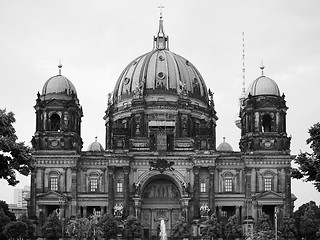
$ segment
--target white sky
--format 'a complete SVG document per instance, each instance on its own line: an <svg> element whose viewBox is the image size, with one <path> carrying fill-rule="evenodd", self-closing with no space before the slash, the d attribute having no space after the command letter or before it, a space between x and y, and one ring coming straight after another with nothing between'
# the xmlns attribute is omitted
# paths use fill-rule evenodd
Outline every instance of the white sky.
<svg viewBox="0 0 320 240"><path fill-rule="evenodd" d="M207 85L213 92L218 117L217 136L217 145L221 142L223 137L237 150L241 131L235 127L234 122L238 109L238 98L241 94L242 82L242 32L245 32L245 44L246 86L261 74L260 68L262 60L266 67L264 73L277 82L281 92L285 93L288 107L287 124L287 133L292 136L291 153L295 155L301 151L310 151L305 141L308 137L308 128L320 120L320 112L318 107L320 87L319 81L320 71L320 0L270 0L266 1L254 0L221 1L211 0L165 0L159 1L153 0L96 0L92 1L80 0L57 0L53 1L33 0L0 0L0 107L14 112L17 120L15 126L19 140L29 144L35 129L35 113L34 107L37 92L42 90L43 85L47 79L58 74L58 66L60 58L63 65L62 74L72 81L76 88L84 113L82 125L83 151L98 135L98 141L105 145L105 131L103 118L107 103L107 94L111 92L121 72L134 58L152 50L153 36L158 32L159 10L160 1L165 6L163 11L164 31L169 37L170 50L186 58L196 66L205 80ZM320 195L311 184L293 180L292 192L297 196L296 207L312 199L320 204ZM8 187L4 180L0 180L0 199L13 203L13 187ZM29 178L19 176L21 182L17 187L29 186Z"/></svg>

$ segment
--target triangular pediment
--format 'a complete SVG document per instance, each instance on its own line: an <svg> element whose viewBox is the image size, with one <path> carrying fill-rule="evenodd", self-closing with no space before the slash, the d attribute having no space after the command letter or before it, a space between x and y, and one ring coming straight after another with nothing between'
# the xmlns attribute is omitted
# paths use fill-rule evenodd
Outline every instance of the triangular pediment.
<svg viewBox="0 0 320 240"><path fill-rule="evenodd" d="M58 192L54 191L48 191L48 192L38 195L37 198L39 199L46 200L44 199L50 200L55 200L64 199L68 198L64 195Z"/></svg>
<svg viewBox="0 0 320 240"><path fill-rule="evenodd" d="M61 106L66 105L64 103L59 100L55 99L50 100L46 105L49 106Z"/></svg>
<svg viewBox="0 0 320 240"><path fill-rule="evenodd" d="M281 194L280 194L273 191L269 191L267 192L261 193L256 196L256 199L259 200L269 200L273 199L273 200L277 199L279 200L281 199L282 201L283 197Z"/></svg>
<svg viewBox="0 0 320 240"><path fill-rule="evenodd" d="M273 100L263 100L265 101L260 101L259 103L259 107L268 107L275 108L277 107L277 103Z"/></svg>

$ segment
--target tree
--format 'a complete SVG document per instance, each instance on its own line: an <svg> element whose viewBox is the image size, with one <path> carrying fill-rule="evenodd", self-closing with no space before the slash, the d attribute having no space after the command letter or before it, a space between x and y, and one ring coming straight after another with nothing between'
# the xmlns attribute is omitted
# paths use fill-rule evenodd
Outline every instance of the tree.
<svg viewBox="0 0 320 240"><path fill-rule="evenodd" d="M178 219L174 226L172 230L172 238L174 239L178 239L189 238L190 236L190 224L184 219L186 218L180 217L182 218Z"/></svg>
<svg viewBox="0 0 320 240"><path fill-rule="evenodd" d="M228 219L228 221L225 226L225 234L228 240L231 236L231 238L238 238L242 237L242 227L238 224L238 220L236 214Z"/></svg>
<svg viewBox="0 0 320 240"><path fill-rule="evenodd" d="M55 210L48 218L45 224L42 228L43 234L47 240L58 240L62 235L62 224Z"/></svg>
<svg viewBox="0 0 320 240"><path fill-rule="evenodd" d="M8 204L4 201L0 200L0 209L3 210L4 214L9 217L10 221L15 221L16 219L15 214L9 210L9 208Z"/></svg>
<svg viewBox="0 0 320 240"><path fill-rule="evenodd" d="M103 215L98 224L100 227L103 234L103 237L107 239L116 238L118 233L120 232L118 225L118 221L110 214L106 214L104 215Z"/></svg>
<svg viewBox="0 0 320 240"><path fill-rule="evenodd" d="M66 227L66 231L69 236L75 239L81 240L82 239L100 239L103 233L102 233L101 229L97 224L97 222L95 218L89 218L91 219L85 218L77 218L74 220L70 220Z"/></svg>
<svg viewBox="0 0 320 240"><path fill-rule="evenodd" d="M140 238L142 235L142 226L140 221L138 220L133 216L128 216L124 223L123 235L125 239L129 239Z"/></svg>
<svg viewBox="0 0 320 240"><path fill-rule="evenodd" d="M15 130L12 124L15 122L14 114L11 112L6 113L6 109L0 109L0 178L7 180L8 184L14 186L20 182L16 179L15 170L24 175L27 176L32 168L33 164L33 158L29 147L25 146L24 142L17 142L17 137L15 133Z"/></svg>
<svg viewBox="0 0 320 240"><path fill-rule="evenodd" d="M253 239L260 240L271 239L275 239L275 233L273 229L272 230L272 225L268 215L267 214L263 212L261 216L259 218L257 223L256 230L253 234Z"/></svg>
<svg viewBox="0 0 320 240"><path fill-rule="evenodd" d="M201 235L203 236L207 236L213 238L218 238L222 237L222 226L218 221L218 220L214 214L212 214L210 218L206 221L204 223L205 226L201 229Z"/></svg>
<svg viewBox="0 0 320 240"><path fill-rule="evenodd" d="M7 238L5 234L4 233L5 226L9 223L10 223L11 220L10 219L5 213L3 209L0 209L0 240L6 240Z"/></svg>
<svg viewBox="0 0 320 240"><path fill-rule="evenodd" d="M316 233L320 227L320 207L318 207L314 201L310 201L309 203L306 203L300 206L297 211L295 211L293 216L295 220L296 226L298 233L299 237L307 237L308 240L315 239L317 239L316 234Z"/></svg>
<svg viewBox="0 0 320 240"><path fill-rule="evenodd" d="M295 163L299 165L299 167L293 169L292 174L292 178L300 179L304 178L304 180L308 182L312 182L317 190L320 191L320 121L311 127L308 132L310 136L306 141L307 144L311 144L309 145L313 152L311 153L304 152L300 152L295 159Z"/></svg>
<svg viewBox="0 0 320 240"><path fill-rule="evenodd" d="M4 234L8 236L11 239L24 239L28 237L28 227L26 223L18 220L19 221L13 221L6 225L4 232Z"/></svg>
<svg viewBox="0 0 320 240"><path fill-rule="evenodd" d="M35 228L32 222L27 216L27 214L22 214L18 219L18 220L23 222L26 223L27 227L27 238L28 238L32 239L34 236Z"/></svg>
<svg viewBox="0 0 320 240"><path fill-rule="evenodd" d="M279 227L280 235L285 239L292 239L294 236L296 239L297 235L297 230L295 222L295 219L291 217L285 216L287 217L283 217Z"/></svg>

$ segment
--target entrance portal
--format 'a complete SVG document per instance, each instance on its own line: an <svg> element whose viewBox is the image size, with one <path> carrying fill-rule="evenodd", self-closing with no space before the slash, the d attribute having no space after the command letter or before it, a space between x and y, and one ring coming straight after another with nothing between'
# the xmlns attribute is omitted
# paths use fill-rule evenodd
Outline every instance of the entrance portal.
<svg viewBox="0 0 320 240"><path fill-rule="evenodd" d="M158 179L149 183L145 188L142 194L141 217L141 221L144 228L144 239L152 239L153 236L159 236L160 226L161 220L164 220L165 226L167 230L167 236L170 237L172 228L181 215L180 194L179 190L174 183L167 179Z"/></svg>

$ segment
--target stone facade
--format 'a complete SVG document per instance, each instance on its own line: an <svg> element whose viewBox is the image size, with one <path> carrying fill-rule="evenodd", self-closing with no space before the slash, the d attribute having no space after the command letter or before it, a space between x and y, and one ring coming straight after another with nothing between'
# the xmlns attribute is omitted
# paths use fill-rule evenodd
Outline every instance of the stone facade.
<svg viewBox="0 0 320 240"><path fill-rule="evenodd" d="M78 216L85 217L110 213L119 218L125 218L129 215L133 215L140 219L144 228L144 238L148 239L157 234L160 221L165 220L168 236L174 224L181 215L191 221L197 226L209 215L216 214L222 223L235 214L246 231L254 226L262 212L268 213L273 221L274 212L278 211L278 218L292 214L294 197L291 193L290 164L293 158L290 154L290 139L286 133L286 105L284 97L275 92L265 92L258 94L250 91L242 100L240 111L241 127L240 152L216 147L216 125L217 119L212 92L208 90L199 72L189 61L173 53L168 50L168 39L163 30L163 22L160 18L159 33L155 38L154 50L136 59L124 70L116 84L113 94L109 95L108 104L105 116L106 136L105 150L100 146L83 151L80 129L82 114L82 109L74 87L70 81L60 74L49 79L44 86L42 94L38 93L36 104L36 131L32 141L36 166L31 175L31 192L29 204L29 215L37 222L37 235L41 235L41 228L50 214L58 208L62 219L72 219ZM259 88L265 88L274 83L262 76L263 85ZM193 235L199 234L196 226Z"/></svg>

